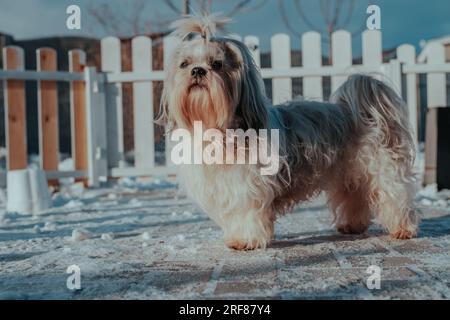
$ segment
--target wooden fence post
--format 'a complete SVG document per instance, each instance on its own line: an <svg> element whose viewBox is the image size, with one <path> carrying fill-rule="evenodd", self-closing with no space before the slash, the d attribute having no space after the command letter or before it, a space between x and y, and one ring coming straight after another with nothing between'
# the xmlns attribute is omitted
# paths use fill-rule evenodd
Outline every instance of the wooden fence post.
<svg viewBox="0 0 450 320"><path fill-rule="evenodd" d="M105 107L105 79L104 75L99 75L96 71L96 67L87 67L85 70L85 94L86 102L87 142L88 170L88 184L92 187L98 187L101 182L106 182L108 175L107 150L106 108Z"/></svg>
<svg viewBox="0 0 450 320"><path fill-rule="evenodd" d="M291 68L291 52L290 39L288 35L284 34L275 34L271 39L272 67L273 70L281 69L282 70ZM292 99L292 82L291 78L277 78L272 80L272 91L273 103L274 105L282 103Z"/></svg>
<svg viewBox="0 0 450 320"><path fill-rule="evenodd" d="M74 169L87 172L88 168L87 143L87 125L85 89L85 81L73 81L70 85L70 99L71 121L72 156L74 163ZM80 50L71 50L69 53L69 68L70 72L83 72L86 64L86 56L84 52ZM76 181L82 181L87 185L87 178L76 178Z"/></svg>
<svg viewBox="0 0 450 320"><path fill-rule="evenodd" d="M376 30L365 30L362 35L362 54L363 66L373 72L380 73L374 76L377 78L382 78L381 75L383 59L382 52L382 35L380 31Z"/></svg>
<svg viewBox="0 0 450 320"><path fill-rule="evenodd" d="M179 43L179 39L170 36L164 38L164 53L163 51L164 58L163 56L164 62L164 70L168 70L170 67L170 60L172 56L174 51L178 45ZM166 134L165 145L165 152L166 166L174 166L174 165L171 159L171 152L175 143L170 140L170 134Z"/></svg>
<svg viewBox="0 0 450 320"><path fill-rule="evenodd" d="M437 108L446 106L446 73L429 73L427 76L427 85L428 109L426 123L425 164L425 171L424 184L431 184L437 182L437 161L438 121L437 116L438 112ZM427 64L432 65L440 65L445 63L445 47L440 43L434 42L429 44L429 47L427 59Z"/></svg>
<svg viewBox="0 0 450 320"><path fill-rule="evenodd" d="M134 124L134 141L135 167L154 167L155 163L155 150L154 127L153 91L152 81L146 82L133 83ZM152 43L151 39L145 36L141 36L132 39L132 66L134 72L139 72L152 73Z"/></svg>
<svg viewBox="0 0 450 320"><path fill-rule="evenodd" d="M391 59L388 66L389 72L389 84L400 97L402 96L402 74L401 63L396 59Z"/></svg>
<svg viewBox="0 0 450 320"><path fill-rule="evenodd" d="M340 68L347 67L351 67L353 63L352 58L351 36L350 32L344 30L340 30L333 33L332 38L332 62L334 67ZM331 81L331 92L333 93L347 80L348 76L332 76Z"/></svg>
<svg viewBox="0 0 450 320"><path fill-rule="evenodd" d="M58 116L58 108L57 85L56 81L38 81L38 122L39 144L40 164L42 169L46 171L57 171L59 162L59 139ZM37 71L46 71L53 72L57 71L57 54L55 50L50 48L41 48L36 51L37 65ZM54 185L58 185L58 179L54 180L49 180L49 184Z"/></svg>
<svg viewBox="0 0 450 320"><path fill-rule="evenodd" d="M122 83L113 83L111 84L106 84L106 96L107 120L108 124L107 128L108 132L108 163L110 167L125 167L125 158L123 116L123 98ZM108 37L101 40L101 56L102 72L120 73L122 71L121 52L121 43L119 39L115 37Z"/></svg>
<svg viewBox="0 0 450 320"><path fill-rule="evenodd" d="M406 75L406 91L403 95L406 99L409 111L409 117L415 143L417 149L418 141L418 128L417 91L418 93L417 86L417 75L412 73ZM416 62L416 51L414 46L410 45L402 45L397 48L397 58L400 63L408 65L414 65Z"/></svg>
<svg viewBox="0 0 450 320"><path fill-rule="evenodd" d="M252 54L254 60L256 65L259 67L261 67L260 49L260 42L258 37L254 36L248 36L244 38L244 42L249 49Z"/></svg>
<svg viewBox="0 0 450 320"><path fill-rule="evenodd" d="M7 170L19 170L27 168L27 147L26 124L25 84L23 80L8 80L4 82L4 86L6 134L7 160ZM10 46L3 49L3 56L4 70L9 70L24 71L24 52L22 48L14 46Z"/></svg>
<svg viewBox="0 0 450 320"><path fill-rule="evenodd" d="M322 65L322 60L321 37L319 33L315 32L308 32L302 35L302 44L303 66L306 69L311 69L320 68ZM312 99L322 101L323 99L323 93L322 76L309 76L303 78L303 96L307 99Z"/></svg>

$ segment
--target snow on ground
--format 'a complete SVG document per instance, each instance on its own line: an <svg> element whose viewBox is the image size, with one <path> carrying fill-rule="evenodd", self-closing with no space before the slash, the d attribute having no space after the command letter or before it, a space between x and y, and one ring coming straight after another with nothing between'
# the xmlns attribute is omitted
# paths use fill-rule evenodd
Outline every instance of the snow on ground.
<svg viewBox="0 0 450 320"><path fill-rule="evenodd" d="M189 200L178 191L175 183L161 178L151 179L138 179L124 178L104 188L86 190L83 185L68 181L53 197L54 207L36 216L22 216L12 213L5 213L5 193L0 191L0 299L130 299L277 298L396 299L450 298L450 191L437 192L436 186L428 186L417 194L417 205L422 217L421 231L418 238L408 241L393 241L375 226L364 236L340 236L333 230L329 213L322 198L301 206L292 214L279 219L276 226L276 239L268 249L249 252L235 252L224 247L219 228L212 222ZM371 264L382 268L380 291L366 288L367 269ZM81 290L70 291L65 284L69 275L65 272L70 265L77 265L81 272Z"/></svg>

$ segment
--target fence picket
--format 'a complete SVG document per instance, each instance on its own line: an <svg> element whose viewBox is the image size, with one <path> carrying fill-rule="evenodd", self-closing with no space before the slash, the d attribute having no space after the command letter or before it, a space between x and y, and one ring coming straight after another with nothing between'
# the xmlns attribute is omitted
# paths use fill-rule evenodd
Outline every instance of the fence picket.
<svg viewBox="0 0 450 320"><path fill-rule="evenodd" d="M288 35L284 34L276 34L271 38L272 60L272 68L275 70L280 70L287 69L291 68L291 50L290 39ZM287 101L292 99L292 82L291 78L277 78L272 80L272 94L273 104L279 104Z"/></svg>
<svg viewBox="0 0 450 320"><path fill-rule="evenodd" d="M382 65L383 61L382 52L382 36L380 31L376 30L365 30L362 35L362 56L363 66L373 72L376 72L375 77L377 78L381 78Z"/></svg>
<svg viewBox="0 0 450 320"><path fill-rule="evenodd" d="M139 168L146 167L153 167L155 164L154 137L154 126L153 91L152 82L133 83L134 122L134 140L135 162L135 167ZM132 39L132 67L134 72L152 73L152 43L150 38L144 36L140 36Z"/></svg>
<svg viewBox="0 0 450 320"><path fill-rule="evenodd" d="M26 124L25 82L22 80L8 80L4 82L5 116L7 159L7 170L18 170L27 168L27 147ZM4 70L11 70L24 71L24 52L22 48L14 46L8 46L3 49L3 56Z"/></svg>
<svg viewBox="0 0 450 320"><path fill-rule="evenodd" d="M352 57L351 36L350 32L344 30L340 30L333 33L332 38L332 48L334 48L332 51L332 60L333 66L338 67L352 67ZM336 91L346 80L347 76L336 75L338 76L332 76L331 80L332 92Z"/></svg>
<svg viewBox="0 0 450 320"><path fill-rule="evenodd" d="M409 116L411 127L413 131L414 137L415 142L417 142L418 125L417 96L418 92L417 87L417 74L407 74L406 77L406 92L404 95L406 99L409 111ZM397 58L401 64L415 65L416 61L416 51L414 46L410 45L403 45L397 48Z"/></svg>
<svg viewBox="0 0 450 320"><path fill-rule="evenodd" d="M48 171L57 171L59 162L59 141L58 118L58 108L57 85L56 81L38 81L38 118L39 150L41 169ZM37 71L57 71L57 54L55 50L50 48L41 48L36 51L37 67ZM58 185L58 180L52 180L48 182L54 185Z"/></svg>
<svg viewBox="0 0 450 320"><path fill-rule="evenodd" d="M427 184L435 183L437 179L437 108L446 106L446 75L443 71L442 73L431 73L427 74L427 100L428 108L426 128L426 134L425 167L425 172L424 183ZM445 48L441 43L435 42L429 44L427 63L429 65L440 65L445 63Z"/></svg>
<svg viewBox="0 0 450 320"><path fill-rule="evenodd" d="M124 140L123 113L123 98L122 83L113 83L105 85L106 95L107 118L108 124L107 128L108 132L108 163L110 167L125 167L124 153L125 155ZM121 41L116 37L108 37L101 40L101 68L103 72L115 73L119 73L122 71L121 60Z"/></svg>
<svg viewBox="0 0 450 320"><path fill-rule="evenodd" d="M84 81L73 81L70 85L70 99L71 121L72 157L74 161L74 169L87 172L88 168L87 143L87 124L85 90L85 85ZM69 53L69 72L83 72L86 64L86 56L84 52L80 50L71 50ZM87 179L83 178L76 178L76 181L82 181L87 185Z"/></svg>
<svg viewBox="0 0 450 320"><path fill-rule="evenodd" d="M170 67L170 61L175 49L179 44L180 40L175 37L169 37L171 36L164 38L164 54L163 52L164 58L163 56L164 62L164 70L168 70ZM174 166L174 164L171 159L171 152L175 144L171 141L169 132L167 133L165 137L165 152L166 166Z"/></svg>
<svg viewBox="0 0 450 320"><path fill-rule="evenodd" d="M252 54L254 60L256 65L259 67L261 66L260 49L260 42L258 37L254 36L248 36L244 38L244 42L249 49Z"/></svg>
<svg viewBox="0 0 450 320"><path fill-rule="evenodd" d="M106 107L105 106L105 93L104 76L97 73L95 67L86 67L85 72L86 123L87 133L88 180L89 187L98 187L102 181L106 181L108 176L107 149Z"/></svg>
<svg viewBox="0 0 450 320"><path fill-rule="evenodd" d="M402 90L401 63L396 59L391 59L387 67L389 68L387 68L389 72L388 77L389 75L389 80L388 84L394 89L399 96L402 96Z"/></svg>
<svg viewBox="0 0 450 320"><path fill-rule="evenodd" d="M316 32L308 32L302 35L302 47L303 63L303 67L309 69L320 68L322 65L322 59L321 38L320 34ZM322 77L318 76L312 77L303 77L303 96L307 99L323 100L323 92Z"/></svg>

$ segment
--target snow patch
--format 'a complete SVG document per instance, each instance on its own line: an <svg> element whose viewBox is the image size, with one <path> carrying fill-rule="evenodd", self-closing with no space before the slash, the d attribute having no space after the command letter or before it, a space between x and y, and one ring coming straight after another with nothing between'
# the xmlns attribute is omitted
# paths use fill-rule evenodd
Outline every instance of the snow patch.
<svg viewBox="0 0 450 320"><path fill-rule="evenodd" d="M57 227L57 225L53 222L46 222L44 226L41 230L41 231L45 232L49 232L56 231Z"/></svg>
<svg viewBox="0 0 450 320"><path fill-rule="evenodd" d="M84 229L74 229L72 232L71 240L75 242L83 241L88 239L92 238L92 233Z"/></svg>
<svg viewBox="0 0 450 320"><path fill-rule="evenodd" d="M101 235L101 239L107 241L115 240L114 239L115 237L113 233L105 233Z"/></svg>

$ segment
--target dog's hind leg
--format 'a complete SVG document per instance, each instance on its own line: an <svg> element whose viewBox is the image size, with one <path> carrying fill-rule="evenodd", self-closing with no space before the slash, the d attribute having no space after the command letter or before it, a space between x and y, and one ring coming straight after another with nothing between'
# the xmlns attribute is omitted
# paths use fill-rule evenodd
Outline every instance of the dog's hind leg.
<svg viewBox="0 0 450 320"><path fill-rule="evenodd" d="M378 174L373 177L372 189L373 195L372 199L378 222L390 233L393 238L400 239L409 239L416 235L418 226L418 218L413 207L413 200L415 189L410 167L407 165L401 165L386 152L384 158L381 153L378 158L379 167Z"/></svg>
<svg viewBox="0 0 450 320"><path fill-rule="evenodd" d="M394 152L390 149L385 147L381 147L375 151L370 148L363 148L358 154L358 159L366 180L367 191L367 203L373 212L378 223L391 234L392 237L398 239L408 239L413 237L417 233L418 219L413 207L413 200L415 187L412 172L411 165L406 161L396 158L398 152Z"/></svg>
<svg viewBox="0 0 450 320"><path fill-rule="evenodd" d="M371 219L371 212L367 195L367 190L361 187L355 190L350 190L346 187L342 185L327 193L328 195L328 203L334 215L336 228L340 233L347 234L362 234L368 229Z"/></svg>

